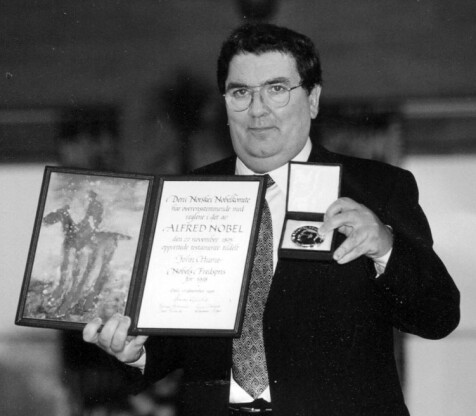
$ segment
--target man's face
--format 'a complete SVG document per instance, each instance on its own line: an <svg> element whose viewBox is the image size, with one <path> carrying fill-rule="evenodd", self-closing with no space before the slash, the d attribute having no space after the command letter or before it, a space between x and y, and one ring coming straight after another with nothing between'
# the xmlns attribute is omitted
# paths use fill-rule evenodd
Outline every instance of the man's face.
<svg viewBox="0 0 476 416"><path fill-rule="evenodd" d="M309 135L311 119L317 117L320 87L316 86L309 95L302 87L294 89L290 92L290 101L285 107L275 108L264 103L259 93L255 93L249 108L240 112L235 111L227 106L227 112L231 138L235 152L248 168L258 173L264 173L275 169L287 163L299 153L305 144ZM251 54L238 54L231 60L225 86L226 90L230 85L253 86L261 85L278 80L290 87L298 86L302 81L297 70L295 60L291 55L275 52L270 52L259 55Z"/></svg>

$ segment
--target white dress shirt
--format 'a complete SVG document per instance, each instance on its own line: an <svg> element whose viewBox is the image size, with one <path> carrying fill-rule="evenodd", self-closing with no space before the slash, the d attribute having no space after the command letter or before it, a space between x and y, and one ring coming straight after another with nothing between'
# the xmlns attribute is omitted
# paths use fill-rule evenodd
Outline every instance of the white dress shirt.
<svg viewBox="0 0 476 416"><path fill-rule="evenodd" d="M277 269L278 249L285 216L289 164L285 164L277 169L266 173L274 180L275 184L267 189L266 194L266 200L269 206L271 214L273 230L273 270ZM233 377L231 377L230 398L230 403L244 403L253 401L254 399L234 381ZM307 162L312 148L311 140L309 138L301 152L292 160L296 162ZM235 172L236 175L254 175L255 173L245 166L243 162L238 158L236 163ZM269 385L259 397L271 402Z"/></svg>

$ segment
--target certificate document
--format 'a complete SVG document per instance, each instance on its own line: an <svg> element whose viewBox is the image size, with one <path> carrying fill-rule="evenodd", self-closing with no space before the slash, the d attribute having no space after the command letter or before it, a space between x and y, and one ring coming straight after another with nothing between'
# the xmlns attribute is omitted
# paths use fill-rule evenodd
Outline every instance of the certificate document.
<svg viewBox="0 0 476 416"><path fill-rule="evenodd" d="M143 283L143 290L138 303L137 328L138 332L157 333L185 333L234 334L238 332L242 315L258 225L257 216L260 206L261 182L256 180L174 180L163 180L160 191L153 241Z"/></svg>

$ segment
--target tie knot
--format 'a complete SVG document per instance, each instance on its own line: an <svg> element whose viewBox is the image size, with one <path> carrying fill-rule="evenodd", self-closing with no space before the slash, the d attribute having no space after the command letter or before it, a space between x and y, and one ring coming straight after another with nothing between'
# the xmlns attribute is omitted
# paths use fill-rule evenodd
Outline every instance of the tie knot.
<svg viewBox="0 0 476 416"><path fill-rule="evenodd" d="M265 174L264 176L266 179L266 187L267 189L274 185L275 183L275 182L269 174Z"/></svg>

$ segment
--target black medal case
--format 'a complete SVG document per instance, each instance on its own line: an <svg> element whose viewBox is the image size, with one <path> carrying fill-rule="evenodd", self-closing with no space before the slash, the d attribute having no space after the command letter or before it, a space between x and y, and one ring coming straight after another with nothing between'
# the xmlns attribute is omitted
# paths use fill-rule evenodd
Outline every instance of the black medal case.
<svg viewBox="0 0 476 416"><path fill-rule="evenodd" d="M340 195L341 174L342 166L338 164L328 164L292 162L289 164L288 179L288 188L286 204L286 211L282 234L278 253L280 258L290 258L314 260L330 261L335 248L335 239L337 231L333 231L323 236L319 231L324 219L324 215L328 208Z"/></svg>

